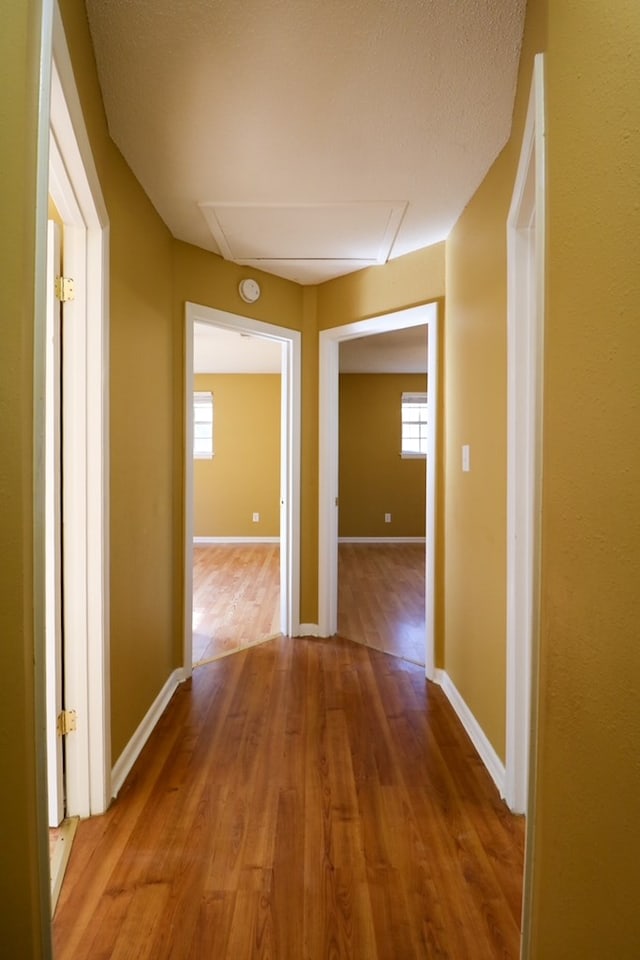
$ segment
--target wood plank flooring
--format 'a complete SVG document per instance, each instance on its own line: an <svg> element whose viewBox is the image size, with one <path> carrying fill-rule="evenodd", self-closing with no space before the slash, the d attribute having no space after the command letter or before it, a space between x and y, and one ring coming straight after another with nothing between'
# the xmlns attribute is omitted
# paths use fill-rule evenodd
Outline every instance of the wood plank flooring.
<svg viewBox="0 0 640 960"><path fill-rule="evenodd" d="M425 549L423 544L384 544L340 543L339 548L338 632L342 636L422 665L425 661ZM279 546L275 544L216 544L194 547L193 588L193 663L197 664L234 652L279 633L280 616L279 603Z"/></svg>
<svg viewBox="0 0 640 960"><path fill-rule="evenodd" d="M344 637L424 666L425 662L425 544L405 543L340 543L338 553L338 633Z"/></svg>
<svg viewBox="0 0 640 960"><path fill-rule="evenodd" d="M193 583L193 665L226 655L278 634L280 630L280 569L279 544L264 543L244 544L226 543L194 546Z"/></svg>
<svg viewBox="0 0 640 960"><path fill-rule="evenodd" d="M108 814L80 823L54 922L55 960L245 960L411 960L416 957L449 960L516 960L519 954L519 926L523 857L523 819L510 816L441 690L425 681L422 668L339 638L320 640L278 638L199 668L174 697Z"/></svg>

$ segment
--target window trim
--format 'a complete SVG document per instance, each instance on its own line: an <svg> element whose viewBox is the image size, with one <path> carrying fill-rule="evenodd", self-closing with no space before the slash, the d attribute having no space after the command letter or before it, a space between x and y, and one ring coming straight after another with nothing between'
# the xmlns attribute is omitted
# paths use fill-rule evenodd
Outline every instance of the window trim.
<svg viewBox="0 0 640 960"><path fill-rule="evenodd" d="M214 456L214 400L212 391L202 390L194 390L193 393L193 460L211 460ZM204 439L210 441L209 451L203 452L196 451L197 442L196 435L196 427L198 423L207 423L210 421L202 419L198 420L196 413L198 405L203 406L206 404L210 408L211 414L210 422L211 424L211 433L210 437L198 438L200 440Z"/></svg>
<svg viewBox="0 0 640 960"><path fill-rule="evenodd" d="M400 453L401 459L426 460L428 443L429 406L428 397L428 391L403 391L401 395L401 409L400 413L401 421ZM426 416L425 420L418 420L419 424L426 423L427 430L424 437L417 438L424 443L425 451L410 451L404 449L404 425L408 422L404 418L404 410L405 404L418 403L425 406L426 410Z"/></svg>

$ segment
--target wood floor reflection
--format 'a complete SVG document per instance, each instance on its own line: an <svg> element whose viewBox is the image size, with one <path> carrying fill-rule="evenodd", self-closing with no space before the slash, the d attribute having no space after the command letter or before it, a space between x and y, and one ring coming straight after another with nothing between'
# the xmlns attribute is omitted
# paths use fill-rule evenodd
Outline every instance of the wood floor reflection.
<svg viewBox="0 0 640 960"><path fill-rule="evenodd" d="M338 634L351 640L421 665L425 664L425 544L340 543L339 548ZM193 663L198 664L240 650L278 634L280 625L279 544L216 544L195 547L193 575Z"/></svg>
<svg viewBox="0 0 640 960"><path fill-rule="evenodd" d="M516 960L519 955L524 835L524 820L510 815L441 689L426 680L422 668L344 639L278 638L201 667L176 693L108 813L80 821L54 922L55 957L59 960L452 960Z"/></svg>
<svg viewBox="0 0 640 960"><path fill-rule="evenodd" d="M280 560L278 543L235 544L225 543L194 546L193 585L193 664L203 663L240 650L280 633Z"/></svg>
<svg viewBox="0 0 640 960"><path fill-rule="evenodd" d="M421 665L425 665L425 547L423 543L341 543L339 547L338 592L338 634L354 641Z"/></svg>

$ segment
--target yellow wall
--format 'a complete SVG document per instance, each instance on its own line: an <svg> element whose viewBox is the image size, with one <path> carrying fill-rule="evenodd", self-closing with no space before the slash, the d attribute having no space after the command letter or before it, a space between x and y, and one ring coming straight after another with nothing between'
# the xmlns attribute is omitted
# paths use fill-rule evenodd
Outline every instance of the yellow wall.
<svg viewBox="0 0 640 960"><path fill-rule="evenodd" d="M339 535L345 537L425 537L425 459L401 458L401 399L403 391L415 392L426 391L426 374L341 374L339 406ZM392 523L384 523L384 513L392 513Z"/></svg>
<svg viewBox="0 0 640 960"><path fill-rule="evenodd" d="M47 854L42 818L45 812L37 802L37 773L44 749L36 743L36 704L38 684L34 672L34 657L42 677L42 638L35 635L33 603L34 565L33 540L33 381L36 251L42 256L46 215L46 190L39 192L43 203L37 226L40 232L36 240L35 198L37 189L36 138L38 111L38 65L41 25L41 5L9 4L3 12L0 40L0 200L0 260L4 276L0 289L0 783L0 816L4 827L0 858L0 954L36 960L44 955L49 938L48 905L46 900ZM45 323L40 301L36 322ZM39 295L45 290L40 277ZM45 881L43 900L40 880Z"/></svg>
<svg viewBox="0 0 640 960"><path fill-rule="evenodd" d="M279 536L280 512L280 374L201 374L194 377L194 390L211 391L214 401L214 458L194 460L194 535L198 537L275 537ZM261 515L258 524L251 521L254 511Z"/></svg>
<svg viewBox="0 0 640 960"><path fill-rule="evenodd" d="M531 856L534 867L533 940L530 960L633 960L640 956L640 828L640 442L640 13L636 0L584 4L574 0L548 0L548 277L545 368L540 697L540 740L534 840Z"/></svg>
<svg viewBox="0 0 640 960"><path fill-rule="evenodd" d="M544 47L544 18L538 4L529 9L514 116L513 135L457 223L446 244L447 319L444 373L446 434L444 535L445 539L445 668L499 755L505 757L506 666L506 220L511 198L530 86L533 55ZM471 472L461 472L461 445L470 445Z"/></svg>
<svg viewBox="0 0 640 960"><path fill-rule="evenodd" d="M326 329L444 298L445 282L445 243L439 243L388 262L384 265L367 268L324 283L318 286L318 329Z"/></svg>

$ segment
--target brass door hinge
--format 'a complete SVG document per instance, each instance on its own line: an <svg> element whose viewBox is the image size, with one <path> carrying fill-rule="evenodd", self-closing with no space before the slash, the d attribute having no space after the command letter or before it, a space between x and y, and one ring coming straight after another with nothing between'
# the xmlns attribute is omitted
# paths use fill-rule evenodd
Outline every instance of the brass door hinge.
<svg viewBox="0 0 640 960"><path fill-rule="evenodd" d="M74 285L74 279L60 276L55 278L55 296L62 303L74 300L75 296Z"/></svg>
<svg viewBox="0 0 640 960"><path fill-rule="evenodd" d="M58 715L57 722L57 731L59 735L64 736L77 729L77 714L75 710L64 710Z"/></svg>

